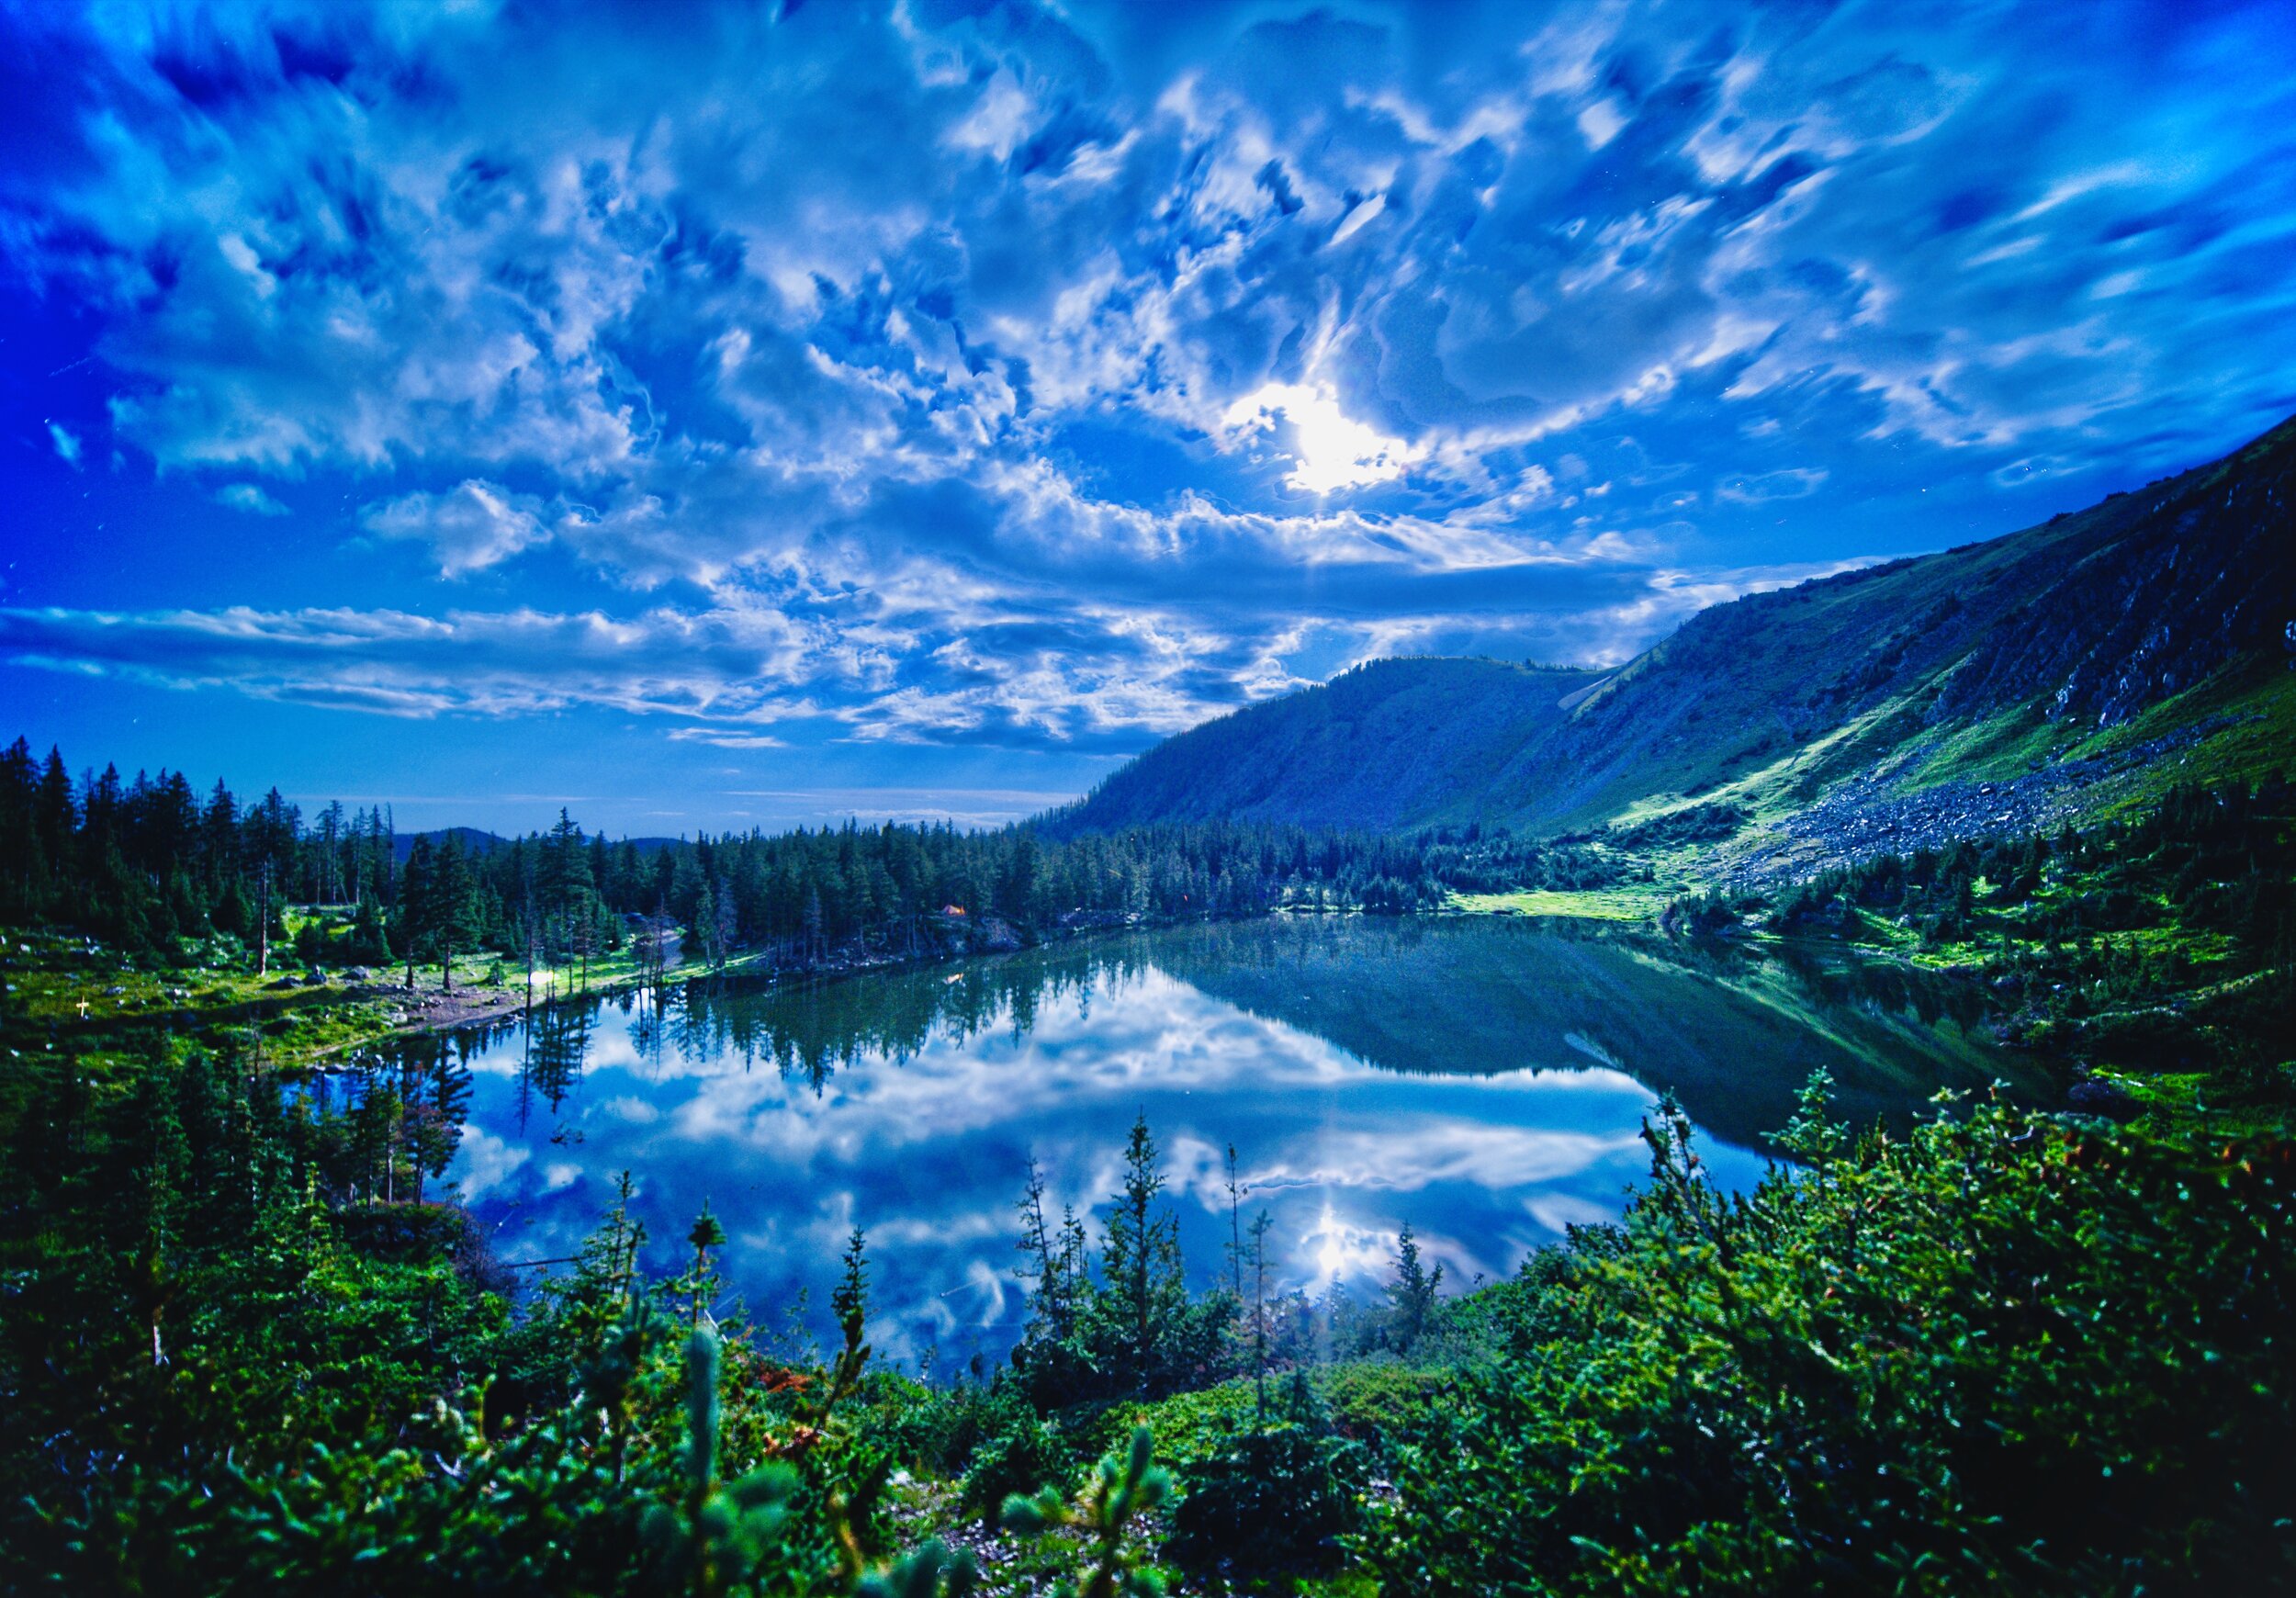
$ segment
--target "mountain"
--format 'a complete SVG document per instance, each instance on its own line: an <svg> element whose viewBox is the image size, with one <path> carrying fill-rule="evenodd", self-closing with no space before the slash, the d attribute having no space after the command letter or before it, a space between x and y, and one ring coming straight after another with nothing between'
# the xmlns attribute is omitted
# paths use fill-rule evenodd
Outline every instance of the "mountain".
<svg viewBox="0 0 2296 1598"><path fill-rule="evenodd" d="M402 864L410 856L416 838L427 838L434 850L451 834L467 853L483 855L510 846L514 840L478 827L455 827L417 833L398 833L393 838L395 859ZM609 840L618 849L626 843L645 857L684 842L684 838L649 836ZM592 842L591 835L584 834L583 843Z"/></svg>
<svg viewBox="0 0 2296 1598"><path fill-rule="evenodd" d="M1348 671L1323 686L1244 709L1174 737L1113 775L1072 816L1078 829L1109 828L1141 821L1218 816L1290 820L1309 825L1393 829L1447 814L1460 794L1491 791L1528 741L1563 726L1571 701L1604 681L1600 670L1527 667L1474 658L1417 658L1378 661Z"/></svg>
<svg viewBox="0 0 2296 1598"><path fill-rule="evenodd" d="M1163 820L1227 817L1391 829L1476 821L1547 833L1593 827L1725 799L1768 821L1848 793L1923 810L1912 796L1954 785L1986 800L1986 820L2035 821L2112 798L2173 748L2189 775L2279 775L2289 769L2296 709L2288 664L2296 647L2296 419L2224 459L2014 535L1712 606L1634 660L1609 674L1472 659L1380 660L1314 688L1216 719L1151 749L1045 825L1064 834Z"/></svg>
<svg viewBox="0 0 2296 1598"><path fill-rule="evenodd" d="M395 859L402 864L411 855L415 840L419 838L426 839L434 850L445 842L451 835L467 854L488 855L497 849L507 847L510 840L480 828L467 827L453 827L417 833L396 833L391 839Z"/></svg>

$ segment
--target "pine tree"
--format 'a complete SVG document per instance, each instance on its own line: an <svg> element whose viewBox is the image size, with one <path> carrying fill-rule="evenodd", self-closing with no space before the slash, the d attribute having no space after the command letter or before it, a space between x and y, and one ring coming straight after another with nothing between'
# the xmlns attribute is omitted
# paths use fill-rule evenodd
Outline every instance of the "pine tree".
<svg viewBox="0 0 2296 1598"><path fill-rule="evenodd" d="M450 831L433 859L425 884L425 901L422 909L422 923L439 960L444 992L452 992L452 962L457 949L468 950L477 940L478 906L469 859Z"/></svg>
<svg viewBox="0 0 2296 1598"><path fill-rule="evenodd" d="M1394 1279L1386 1289L1391 1305L1393 1339L1397 1352L1408 1353L1425 1331L1445 1273L1439 1262L1431 1272L1426 1269L1411 1224L1406 1220L1400 1232Z"/></svg>
<svg viewBox="0 0 2296 1598"><path fill-rule="evenodd" d="M712 1279L707 1271L707 1251L711 1248L723 1246L727 1240L726 1232L706 1203L689 1232L687 1242L696 1249L691 1281L691 1305L690 1324L698 1327L703 1308L705 1287Z"/></svg>
<svg viewBox="0 0 2296 1598"><path fill-rule="evenodd" d="M1102 1262L1104 1309L1115 1333L1120 1379L1144 1396L1156 1391L1166 1375L1165 1345L1188 1306L1178 1239L1177 1218L1160 1199L1166 1183L1159 1166L1159 1152L1143 1114L1132 1126L1127 1147L1125 1179L1105 1234Z"/></svg>
<svg viewBox="0 0 2296 1598"><path fill-rule="evenodd" d="M400 878L399 926L407 966L406 987L411 992L415 985L415 967L418 954L432 940L429 918L436 901L430 882L433 859L429 840L418 834Z"/></svg>

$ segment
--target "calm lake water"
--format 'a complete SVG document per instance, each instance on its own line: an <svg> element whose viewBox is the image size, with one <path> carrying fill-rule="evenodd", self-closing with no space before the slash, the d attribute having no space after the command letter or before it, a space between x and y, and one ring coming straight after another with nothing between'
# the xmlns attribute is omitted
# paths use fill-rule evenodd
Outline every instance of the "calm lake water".
<svg viewBox="0 0 2296 1598"><path fill-rule="evenodd" d="M1162 1145L1191 1272L1208 1285L1220 1272L1229 1221L1223 1151L1235 1145L1249 1214L1267 1208L1285 1286L1377 1282L1405 1220L1458 1283L1505 1273L1570 1224L1614 1219L1648 1163L1637 1129L1659 1090L1673 1088L1700 1128L1710 1169L1735 1187L1759 1179L1761 1135L1788 1120L1795 1088L1824 1064L1856 1119L1910 1120L1939 1086L1976 1087L2010 1070L1986 1049L1962 991L1889 968L1814 968L1736 951L1692 968L1651 940L1506 920L1377 921L1333 918L1194 928L1109 938L950 966L780 987L694 981L656 998L621 997L452 1039L475 1078L468 1126L449 1176L509 1263L571 1255L611 1203L616 1174L631 1171L657 1269L681 1269L685 1231L706 1200L726 1227L728 1297L773 1322L805 1291L821 1327L836 1256L851 1226L865 1226L876 1267L872 1338L889 1357L998 1356L1019 1330L1015 1208L1033 1153L1056 1204L1105 1205L1131 1119L1144 1111Z"/></svg>

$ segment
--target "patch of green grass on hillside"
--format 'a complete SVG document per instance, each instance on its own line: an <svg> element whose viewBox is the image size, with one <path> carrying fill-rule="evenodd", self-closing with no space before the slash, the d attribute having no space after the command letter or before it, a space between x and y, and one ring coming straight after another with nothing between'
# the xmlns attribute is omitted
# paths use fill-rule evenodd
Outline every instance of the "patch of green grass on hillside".
<svg viewBox="0 0 2296 1598"><path fill-rule="evenodd" d="M2040 700L2030 701L1941 733L1918 729L1931 739L1897 776L1908 792L1952 782L2009 782L2057 761L2107 757L2158 739L2217 715L2241 718L2236 725L2219 728L2191 747L2150 762L2127 781L2115 782L2082 816L2088 821L2149 807L2175 782L2251 782L2288 774L2296 764L2296 673L2261 661L2245 671L2221 675L2152 706L2132 720L2104 730L2085 730L2046 718ZM1894 701L1807 748L1800 760L1818 757L1816 768L1795 765L1795 783L1772 799L1781 811L1796 808L1812 794L1811 774L1820 786L1886 757L1880 739L1865 736L1880 718L1903 707ZM1717 792L1763 812L1747 782ZM1859 740L1858 763L1833 757L1851 737Z"/></svg>
<svg viewBox="0 0 2296 1598"><path fill-rule="evenodd" d="M1904 787L1914 790L1952 782L2007 781L2020 777L2065 755L2077 740L2077 732L2045 718L2037 701L2015 705L1946 733L1905 773Z"/></svg>
<svg viewBox="0 0 2296 1598"><path fill-rule="evenodd" d="M1637 921L1654 916L1673 894L1664 883L1640 883L1610 888L1578 890L1527 890L1497 894L1452 894L1447 906L1469 914L1510 914L1614 921Z"/></svg>
<svg viewBox="0 0 2296 1598"><path fill-rule="evenodd" d="M1690 792L1663 787L1601 818L1601 824L1624 828L1703 806L1732 804L1747 810L1756 824L1778 819L1801 809L1807 801L1791 794L1794 778L1804 764L1851 737L1868 718L1861 718L1831 731L1809 744L1786 750L1774 760L1716 785Z"/></svg>
<svg viewBox="0 0 2296 1598"><path fill-rule="evenodd" d="M2135 746L2213 716L2238 717L2234 724L2218 728L2190 747L2150 762L2099 812L2100 816L2139 811L2157 803L2172 785L2181 782L2220 786L2296 776L2296 671L2261 664L2254 672L2214 678L2153 707L2128 723L2093 735L2072 751L2077 754L2103 754Z"/></svg>
<svg viewBox="0 0 2296 1598"><path fill-rule="evenodd" d="M1690 810L1709 802L1708 797L1693 798L1674 793L1658 793L1632 802L1606 818L1606 826L1622 829Z"/></svg>

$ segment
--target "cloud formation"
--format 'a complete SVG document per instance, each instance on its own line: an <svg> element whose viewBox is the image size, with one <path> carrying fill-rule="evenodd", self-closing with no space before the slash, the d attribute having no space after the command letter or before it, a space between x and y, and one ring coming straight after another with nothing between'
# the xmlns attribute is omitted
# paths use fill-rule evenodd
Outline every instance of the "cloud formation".
<svg viewBox="0 0 2296 1598"><path fill-rule="evenodd" d="M543 518L545 508L531 496L515 495L495 484L479 479L467 479L443 493L417 491L364 507L359 524L380 539L428 543L443 577L455 578L498 564L551 536Z"/></svg>
<svg viewBox="0 0 2296 1598"><path fill-rule="evenodd" d="M692 745L771 750L792 716L849 739L1119 750L1379 653L1435 648L1615 661L1703 602L1842 564L1939 544L1932 486L1987 495L2186 464L2296 409L2296 46L2271 7L1861 6L1728 11L1660 0L1533 14L1518 6L699 6L645 20L615 6L373 9L244 0L238 4L10 13L0 264L16 293L82 319L99 398L50 437L73 468L91 429L158 487L276 518L288 482L344 506L303 536L372 553L364 611L311 608L248 566L240 607L22 609L0 621L11 658L405 715L512 715L578 703L666 719Z"/></svg>
<svg viewBox="0 0 2296 1598"><path fill-rule="evenodd" d="M245 482L227 483L217 490L215 496L217 502L231 509L251 514L270 517L285 516L290 513L286 506L256 484Z"/></svg>

